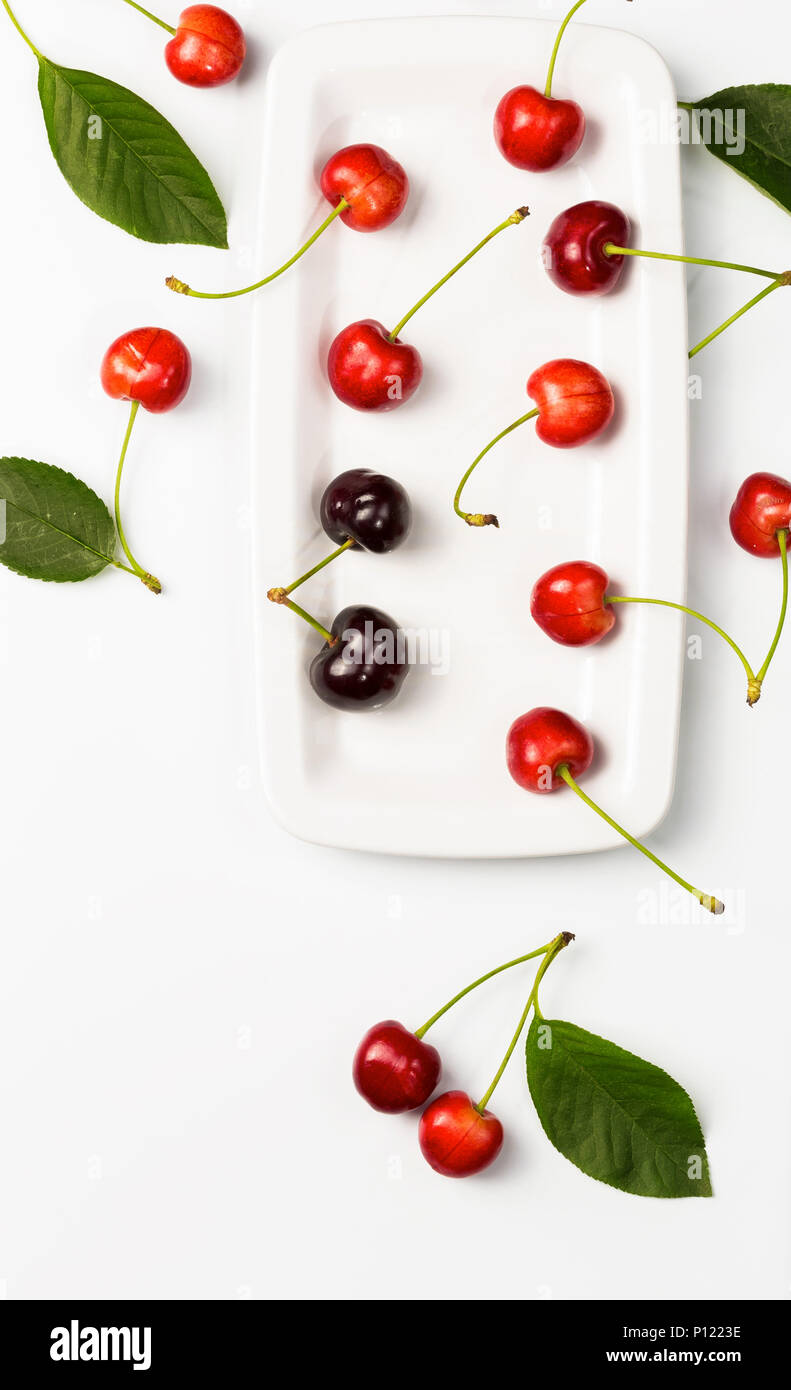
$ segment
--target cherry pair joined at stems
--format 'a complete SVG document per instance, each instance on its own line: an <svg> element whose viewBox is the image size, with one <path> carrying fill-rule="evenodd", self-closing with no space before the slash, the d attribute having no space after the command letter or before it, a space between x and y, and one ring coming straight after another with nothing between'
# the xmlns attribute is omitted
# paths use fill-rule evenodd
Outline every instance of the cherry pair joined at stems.
<svg viewBox="0 0 791 1390"><path fill-rule="evenodd" d="M113 398L132 402L130 414L116 475L114 506L116 526L120 543L134 574L155 594L161 593L161 582L138 563L128 546L121 518L120 503L121 480L128 447L139 407L153 414L163 413L177 406L186 396L191 380L191 359L187 348L177 336L165 329L146 327L128 331L117 338L107 351L101 364L101 381L105 392ZM127 569L121 562L114 561L117 567Z"/></svg>
<svg viewBox="0 0 791 1390"><path fill-rule="evenodd" d="M568 24L586 0L577 0L560 26L551 55L544 91L529 85L519 85L509 90L498 103L494 119L494 136L498 147L506 160L517 168L531 172L546 172L567 163L578 151L584 138L586 126L584 112L576 101L552 97L553 76L561 42Z"/></svg>
<svg viewBox="0 0 791 1390"><path fill-rule="evenodd" d="M530 419L537 418L536 433L542 441L556 448L574 448L591 441L606 428L612 419L615 407L613 392L607 380L597 368L576 359L557 359L543 365L532 373L527 383L527 395L538 402L536 407L520 417L495 436L475 458L461 479L454 498L454 510L470 527L499 526L498 518L493 513L470 513L461 510L461 495L468 480L481 461L498 442Z"/></svg>
<svg viewBox="0 0 791 1390"><path fill-rule="evenodd" d="M603 295L614 289L620 278L627 258L634 257L725 269L755 275L770 280L770 284L689 351L690 360L726 329L778 288L791 284L791 272L778 272L740 263L637 249L629 246L631 229L628 217L613 204L597 200L589 200L561 212L551 224L543 243L543 259L548 275L559 288L573 295Z"/></svg>
<svg viewBox="0 0 791 1390"><path fill-rule="evenodd" d="M557 643L568 646L587 646L598 642L611 631L616 621L612 605L633 603L665 607L683 613L703 623L722 637L739 658L747 676L747 702L752 708L760 698L763 683L781 637L787 612L789 588L788 551L788 529L791 524L791 485L773 475L757 473L744 482L731 511L731 529L735 539L751 553L767 557L780 555L782 570L782 595L780 616L767 657L758 671L754 672L742 650L724 629L702 614L682 604L662 599L609 594L609 577L601 567L586 561L569 562L553 567L536 582L531 595L531 613L538 626ZM766 527L767 516L773 529Z"/></svg>
<svg viewBox="0 0 791 1390"><path fill-rule="evenodd" d="M406 205L409 194L409 180L403 167L382 147L371 144L355 144L343 148L331 156L323 166L319 180L321 192L334 209L295 254L276 270L252 284L236 290L217 292L198 291L171 275L165 283L173 291L201 299L215 300L239 297L257 290L275 280L299 260L337 218L349 227L360 232L374 232L387 227L398 218Z"/></svg>
<svg viewBox="0 0 791 1390"><path fill-rule="evenodd" d="M212 88L232 81L241 70L246 56L246 45L244 33L237 21L224 10L212 5L202 4L191 5L181 13L177 27L171 26L135 0L125 0L129 5L172 36L165 48L165 60L170 71L181 83L200 88Z"/></svg>
<svg viewBox="0 0 791 1390"><path fill-rule="evenodd" d="M390 332L379 320L367 319L351 323L337 335L330 347L327 364L329 382L336 396L344 403L359 411L382 412L397 408L412 396L419 387L423 375L422 359L417 349L401 341L399 335L409 320L423 306L484 247L508 227L520 224L529 214L528 207L520 207L481 240L412 306Z"/></svg>
<svg viewBox="0 0 791 1390"><path fill-rule="evenodd" d="M515 1049L532 1008L540 1019L538 992L542 978L558 953L574 939L573 934L565 931L543 946L495 968L462 989L413 1033L396 1020L386 1020L369 1029L354 1055L353 1079L358 1092L375 1109L392 1115L420 1108L432 1096L442 1072L439 1051L422 1040L430 1028L459 1001L489 979L524 962L541 957L541 963L516 1030L495 1076L477 1105L469 1094L454 1089L435 1098L422 1114L419 1127L419 1143L423 1155L434 1170L448 1177L472 1176L493 1162L503 1145L503 1126L487 1107Z"/></svg>
<svg viewBox="0 0 791 1390"><path fill-rule="evenodd" d="M408 669L403 638L393 620L380 610L359 604L343 610L328 630L290 597L295 590L347 551L356 548L375 554L387 554L405 542L411 528L412 510L407 492L396 480L371 470L359 468L340 473L326 488L319 507L323 529L338 547L290 585L269 589L268 598L296 613L324 637L325 646L311 662L311 682L316 693L327 703L346 710L381 708L397 695ZM343 649L336 650L343 639Z"/></svg>
<svg viewBox="0 0 791 1390"><path fill-rule="evenodd" d="M576 779L584 774L590 766L594 755L594 742L588 730L573 717L562 711L548 707L537 707L515 720L508 732L506 740L506 760L509 772L516 783L525 790L539 794L548 794L565 785L571 788L578 797L624 838L696 899L709 912L718 915L724 912L724 904L713 896L702 892L680 876L612 818L578 786Z"/></svg>

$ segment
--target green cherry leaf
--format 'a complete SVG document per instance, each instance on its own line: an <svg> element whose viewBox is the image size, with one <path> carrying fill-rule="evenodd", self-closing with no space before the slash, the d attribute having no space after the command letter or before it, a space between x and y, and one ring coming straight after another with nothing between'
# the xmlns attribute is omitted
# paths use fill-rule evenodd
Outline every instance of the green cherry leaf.
<svg viewBox="0 0 791 1390"><path fill-rule="evenodd" d="M115 526L107 506L85 483L60 468L33 460L7 457L0 459L0 563L19 574L44 581L65 582L81 581L97 574L113 562L116 544Z"/></svg>
<svg viewBox="0 0 791 1390"><path fill-rule="evenodd" d="M551 1143L587 1175L631 1194L661 1198L708 1197L712 1192L704 1138L690 1096L666 1072L602 1038L568 1022L534 1017L528 1035L526 1049L528 1086L542 1125Z"/></svg>
<svg viewBox="0 0 791 1390"><path fill-rule="evenodd" d="M791 84L751 84L724 89L698 102L682 105L704 113L703 124L698 120L703 141L710 152L787 211L791 211Z"/></svg>
<svg viewBox="0 0 791 1390"><path fill-rule="evenodd" d="M38 89L52 152L64 177L78 197L98 215L140 239L157 243L201 244L227 249L227 215L207 172L171 124L154 107L129 90L97 74L61 67L40 54Z"/></svg>

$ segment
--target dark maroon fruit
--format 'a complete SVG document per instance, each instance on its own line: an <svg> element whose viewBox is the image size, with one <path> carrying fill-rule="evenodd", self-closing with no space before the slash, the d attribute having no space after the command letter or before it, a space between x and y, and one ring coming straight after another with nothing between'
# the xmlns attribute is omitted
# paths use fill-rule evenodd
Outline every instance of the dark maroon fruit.
<svg viewBox="0 0 791 1390"><path fill-rule="evenodd" d="M310 678L314 691L326 703L340 710L361 711L379 709L395 699L409 671L404 633L388 615L377 608L365 605L352 605L342 610L333 621L330 631L337 640L331 647L326 641L311 663Z"/></svg>
<svg viewBox="0 0 791 1390"><path fill-rule="evenodd" d="M412 512L410 501L405 489L394 479L369 469L355 468L343 472L329 484L322 497L320 507L320 519L325 532L338 546L350 539L369 552L383 554L395 549L405 540L411 528Z"/></svg>

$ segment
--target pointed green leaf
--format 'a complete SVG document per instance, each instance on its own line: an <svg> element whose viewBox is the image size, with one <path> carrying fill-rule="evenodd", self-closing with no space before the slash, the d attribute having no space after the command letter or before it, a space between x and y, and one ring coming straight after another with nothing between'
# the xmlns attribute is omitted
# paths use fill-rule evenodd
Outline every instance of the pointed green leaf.
<svg viewBox="0 0 791 1390"><path fill-rule="evenodd" d="M786 210L791 212L791 84L753 84L731 87L693 104L693 109L705 113L699 122L702 138L710 152ZM742 132L744 137L744 150L740 149Z"/></svg>
<svg viewBox="0 0 791 1390"><path fill-rule="evenodd" d="M107 506L87 485L64 470L38 461L16 458L1 458L0 463L0 562L19 574L46 581L62 582L83 580L97 574L113 561L116 544L115 526Z"/></svg>
<svg viewBox="0 0 791 1390"><path fill-rule="evenodd" d="M534 1018L528 1034L526 1049L528 1086L542 1125L552 1144L586 1174L629 1193L664 1198L712 1196L704 1138L690 1097L666 1072L607 1041L568 1022Z"/></svg>
<svg viewBox="0 0 791 1390"><path fill-rule="evenodd" d="M155 108L131 91L95 74L61 67L40 56L38 88L51 149L63 175L79 198L94 212L140 239L158 243L203 244L220 248L227 248L227 226L225 212L209 175L175 129Z"/></svg>

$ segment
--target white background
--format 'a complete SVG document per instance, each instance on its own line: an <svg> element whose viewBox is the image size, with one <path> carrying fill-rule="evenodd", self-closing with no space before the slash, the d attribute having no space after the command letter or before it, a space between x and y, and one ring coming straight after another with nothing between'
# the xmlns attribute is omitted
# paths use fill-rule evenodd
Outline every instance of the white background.
<svg viewBox="0 0 791 1390"><path fill-rule="evenodd" d="M160 601L115 571L83 586L43 586L0 571L2 929L0 933L0 1288L8 1297L415 1298L789 1297L789 1216L787 776L784 728L791 674L791 640L780 649L761 706L746 710L739 665L714 637L687 667L676 802L651 845L729 900L730 916L701 926L669 921L638 923L638 895L658 883L641 857L626 849L568 860L452 864L357 856L302 845L275 827L258 786L246 458L236 424L245 401L222 346L241 327L238 305L210 313L165 293L162 275L217 276L219 252L140 245L90 215L63 184L46 147L31 56L0 13L4 61L0 98L4 153L2 415L0 450L68 466L108 496L126 413L98 388L99 359L121 329L159 321L183 333L195 357L194 389L177 413L140 419L129 460L127 530L168 588ZM695 1096L707 1136L717 1197L712 1202L641 1202L589 1181L548 1146L528 1101L518 1057L495 1097L509 1137L500 1162L484 1177L464 1184L440 1180L419 1157L414 1119L375 1116L353 1093L348 1070L358 1035L381 1016L417 1024L469 978L566 928L579 936L545 981L543 1009L594 1029L668 1068ZM735 548L724 518L740 480L758 467L788 473L788 312L778 294L699 357L704 397L692 403L691 603L721 618L759 661L776 619L779 573ZM231 216L226 283L243 271L254 228L233 215L256 172L261 86L273 50L302 24L394 13L392 4L234 3L253 50L244 82L210 94L177 85L163 66L161 33L121 3L19 0L19 18L53 59L108 74L140 91L170 117L212 170ZM633 28L662 51L686 100L736 82L790 80L791 16L783 1L591 0L585 20ZM788 217L701 150L683 152L688 251L780 267L790 261ZM520 1012L527 979L515 971L458 1008L436 1032L450 1084L483 1091ZM702 269L689 274L691 339L696 341L748 297L750 280ZM493 12L560 16L567 6L498 2ZM411 1L411 13L480 12L482 5Z"/></svg>

